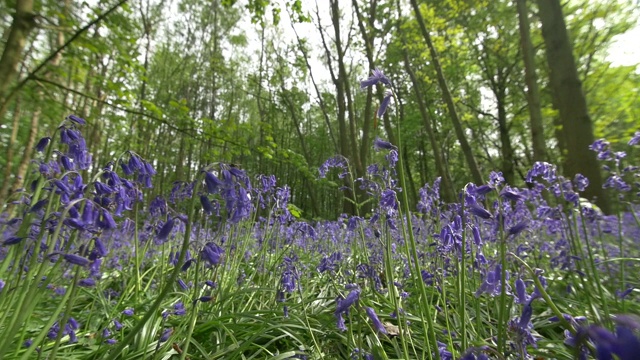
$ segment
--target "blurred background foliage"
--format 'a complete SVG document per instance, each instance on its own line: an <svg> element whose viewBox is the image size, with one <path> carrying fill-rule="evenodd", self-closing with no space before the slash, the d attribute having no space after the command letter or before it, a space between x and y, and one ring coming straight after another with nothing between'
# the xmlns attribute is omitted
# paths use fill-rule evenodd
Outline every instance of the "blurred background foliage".
<svg viewBox="0 0 640 360"><path fill-rule="evenodd" d="M192 179L199 169L212 162L236 163L250 174L275 174L280 184L290 184L293 203L302 218L328 218L353 208L343 197L341 180L335 175L319 180L317 169L326 159L338 153L349 159L354 178L362 176L376 155L371 146L376 136L396 143L396 120L400 125L410 201L415 203L419 187L441 175L448 199L469 181L477 181L471 159L482 177L497 169L514 185L523 186L526 172L536 160L545 160L569 168L571 156L549 72L540 6L553 1L497 0L336 0L320 1L282 0L101 0L97 1L9 0L0 3L1 54L0 65L0 147L0 199L4 204L23 184L37 140L52 133L66 115L75 114L88 120L87 143L99 165L114 161L126 150L132 150L153 163L159 174L154 180L155 194L168 194L174 181ZM638 3L630 0L569 0L560 4L592 125L582 127L596 138L605 137L615 146L627 142L640 123L640 72L633 56L620 56L626 50L633 51L629 33L638 33ZM376 119L377 106L384 95L381 89L360 90L359 82L379 67L391 79L397 99L384 117ZM538 112L542 132L534 136L532 121ZM531 97L531 84L538 85L537 101ZM529 73L524 60L530 54Z"/></svg>

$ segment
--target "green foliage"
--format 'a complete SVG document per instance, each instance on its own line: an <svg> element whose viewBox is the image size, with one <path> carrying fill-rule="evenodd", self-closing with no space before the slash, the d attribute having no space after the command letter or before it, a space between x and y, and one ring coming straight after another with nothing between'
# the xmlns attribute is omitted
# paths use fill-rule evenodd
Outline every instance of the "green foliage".
<svg viewBox="0 0 640 360"><path fill-rule="evenodd" d="M321 3L317 15L314 8L301 0L282 1L182 0L173 5L161 0L147 0L126 4L73 41L62 51L58 61L48 64L40 76L48 82L27 81L19 95L23 104L15 140L11 140L13 102L9 103L1 121L0 139L18 155L29 151L25 147L32 135L27 125L37 107L42 112L36 137L57 125L56 120L70 112L102 119L92 126L91 151L97 159L108 159L107 146L115 152L131 149L144 155L154 153L161 176L157 191L171 187L172 182L190 174L207 162L220 160L241 163L244 168L257 173L271 172L288 184L305 184L294 189L301 208L310 216L329 216L341 211L342 200L315 179L318 165L338 151L328 133L338 139L337 102L328 67L336 64L327 61L316 23L327 25L331 19ZM505 123L512 148L517 184L531 164L531 143L516 12L512 0L470 2L450 1L422 1L422 10L463 124L481 168L487 171L502 168L503 148L498 132L497 97L502 96ZM577 0L568 2L564 9L597 137L607 137L615 143L630 136L640 111L637 93L637 68L617 66L604 56L613 40L635 24L638 16L629 1L607 0L594 1ZM366 34L373 40L373 66L381 68L392 80L400 105L391 114L399 114L414 187L438 176L417 101L404 67L403 48L396 27L398 13L395 0L357 2ZM416 74L445 164L458 188L470 180L437 82L430 56L411 11L400 11L409 62ZM357 91L357 83L368 76L365 41L356 19L346 15L355 12L352 2L340 2L341 24L346 42L347 82L351 84L356 148L364 146L363 129L369 120L372 137L389 138L383 119L365 119L365 105L383 93ZM90 19L101 13L107 1L95 6L47 1L37 4L37 12L46 19L25 56L23 76L57 47L58 34L67 40ZM542 92L541 106L551 160L561 155L555 136L557 113L553 107L535 4L528 1L538 74ZM331 58L336 59L331 31L323 30ZM318 190L323 202L309 200L310 189ZM11 18L3 15L0 26L3 31L11 25ZM8 165L3 157L1 164L15 171L20 164L15 159ZM291 32L290 20L298 32L299 40ZM14 178L0 181L14 186ZM13 3L1 5L9 10Z"/></svg>

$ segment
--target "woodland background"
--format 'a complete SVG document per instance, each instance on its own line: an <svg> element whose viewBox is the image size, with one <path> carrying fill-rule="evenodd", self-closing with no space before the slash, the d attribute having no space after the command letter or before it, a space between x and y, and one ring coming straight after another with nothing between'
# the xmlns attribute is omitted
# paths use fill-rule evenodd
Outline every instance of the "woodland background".
<svg viewBox="0 0 640 360"><path fill-rule="evenodd" d="M394 143L402 136L402 153L410 180L407 193L414 204L420 186L442 176L442 196L450 202L467 182L483 183L491 170L501 171L509 184L525 186L524 175L536 160L559 164L568 177L581 171L592 181L587 197L596 196L604 211L611 211L601 190L600 169L592 152L585 148L595 139L606 137L614 147L627 141L640 124L640 73L637 64L618 64L608 54L613 41L638 25L639 5L637 1L597 0L489 0L365 0L278 1L260 0L126 0L110 1L8 0L0 3L0 148L0 202L7 203L23 185L39 137L50 136L66 115L74 114L86 119L87 145L100 165L117 160L125 150L133 150L155 165L154 194L167 196L175 181L192 180L201 167L212 162L234 162L253 175L272 174L291 187L292 203L301 209L303 218L329 218L353 208L344 198L337 174L319 180L317 167L337 153L348 158L356 179L378 155L371 146L376 136ZM391 79L396 99L383 117L377 120L376 109L384 95L381 88L360 89L359 82L367 77L378 67Z"/></svg>

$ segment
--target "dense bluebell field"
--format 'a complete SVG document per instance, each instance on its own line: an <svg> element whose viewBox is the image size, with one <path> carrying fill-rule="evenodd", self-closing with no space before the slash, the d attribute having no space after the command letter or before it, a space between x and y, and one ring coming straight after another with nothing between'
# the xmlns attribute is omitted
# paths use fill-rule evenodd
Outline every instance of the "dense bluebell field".
<svg viewBox="0 0 640 360"><path fill-rule="evenodd" d="M379 139L374 143L381 162L369 166L366 177L353 180L347 158L331 158L320 168L320 177L339 177L364 191L371 200L358 207L359 215L344 215L333 221L308 221L291 213L289 189L272 176L249 174L234 166L218 162L202 169L194 179L175 183L170 193L149 200L145 196L156 174L151 161L128 151L97 171L80 130L85 120L69 115L51 138L43 138L36 148L40 154L29 179L29 188L13 195L10 210L1 217L0 278L0 358L142 358L241 359L258 358L357 359L418 358L441 359L565 358L632 359L640 352L638 305L638 269L640 238L640 170L602 139L592 146L608 172L606 184L618 212L606 215L580 196L589 180L579 175L569 180L558 174L554 165L537 162L527 175L528 188L506 185L500 173L491 173L487 184L469 184L460 192L459 203L445 204L439 198L439 179L421 188L418 207L409 210L401 186L403 179L396 146ZM636 132L628 146L639 146L640 132Z"/></svg>

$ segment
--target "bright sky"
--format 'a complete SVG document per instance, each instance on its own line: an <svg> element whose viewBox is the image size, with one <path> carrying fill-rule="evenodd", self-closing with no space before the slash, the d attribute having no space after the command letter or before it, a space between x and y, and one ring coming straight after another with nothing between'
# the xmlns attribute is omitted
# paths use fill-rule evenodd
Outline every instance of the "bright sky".
<svg viewBox="0 0 640 360"><path fill-rule="evenodd" d="M636 71L640 71L640 52L640 23L626 33L618 36L610 48L608 53L607 60L611 61L616 66L625 66L634 65L638 66Z"/></svg>

